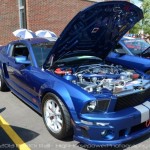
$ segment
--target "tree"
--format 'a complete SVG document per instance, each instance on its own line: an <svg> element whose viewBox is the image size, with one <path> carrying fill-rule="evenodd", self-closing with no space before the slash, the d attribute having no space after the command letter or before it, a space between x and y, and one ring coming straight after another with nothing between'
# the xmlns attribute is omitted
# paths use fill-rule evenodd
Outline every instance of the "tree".
<svg viewBox="0 0 150 150"><path fill-rule="evenodd" d="M144 18L142 20L142 25L144 32L145 33L149 33L150 35L150 4L149 0L143 0L142 8L144 16Z"/></svg>
<svg viewBox="0 0 150 150"><path fill-rule="evenodd" d="M139 0L143 2L142 3L141 7L143 11L144 17L141 21L136 24L130 31L132 33L138 34L140 30L143 30L144 34L148 34L146 33L150 34L150 4L149 0Z"/></svg>

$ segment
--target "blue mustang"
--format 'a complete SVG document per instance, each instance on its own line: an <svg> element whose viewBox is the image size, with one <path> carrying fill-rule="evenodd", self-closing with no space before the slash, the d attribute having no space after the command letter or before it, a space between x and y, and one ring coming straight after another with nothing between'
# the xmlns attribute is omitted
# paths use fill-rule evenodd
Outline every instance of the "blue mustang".
<svg viewBox="0 0 150 150"><path fill-rule="evenodd" d="M150 129L146 124L150 118L149 114L150 110L150 83L149 76L143 73L137 72L132 69L125 68L121 66L106 63L105 59L108 54L115 46L121 37L143 17L142 11L137 7L131 3L114 1L115 2L107 2L97 3L92 6L85 9L77 14L64 30L56 42L41 38L37 38L14 41L1 48L0 53L0 90L3 91L8 88L25 102L38 112L42 114L45 125L51 134L58 139L62 139L74 134L74 139L83 143L92 144L119 144L136 138L148 133Z"/></svg>
<svg viewBox="0 0 150 150"><path fill-rule="evenodd" d="M150 44L149 44L142 39L138 39L127 37L123 37L118 43L112 52L110 52L106 59L106 60L116 64L121 64L129 68L133 68L140 71L144 72L148 74L150 74L150 59L149 61L150 55ZM140 57L142 58L139 58ZM144 58L146 59L143 59Z"/></svg>

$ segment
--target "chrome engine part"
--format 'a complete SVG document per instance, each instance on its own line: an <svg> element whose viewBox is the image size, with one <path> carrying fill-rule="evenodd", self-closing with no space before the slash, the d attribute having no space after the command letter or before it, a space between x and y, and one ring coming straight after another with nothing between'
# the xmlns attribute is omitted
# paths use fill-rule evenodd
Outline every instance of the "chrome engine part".
<svg viewBox="0 0 150 150"><path fill-rule="evenodd" d="M76 73L74 74L77 78L78 79L76 84L83 88L84 89L89 92L93 92L100 93L102 89L106 89L110 91L115 94L127 92L132 91L136 88L138 87L140 88L149 81L142 79L141 78L137 73L132 70L127 70L120 66L116 66L110 65L112 66L106 65L93 65L91 66L84 66L80 67Z"/></svg>
<svg viewBox="0 0 150 150"><path fill-rule="evenodd" d="M114 94L124 94L128 92L133 92L134 89L140 90L149 83L149 80L147 80L142 77L133 70L124 69L122 66L107 65L103 64L97 65L87 65L81 66L74 72L70 73L66 73L63 77L67 80L68 80L84 89L85 90L91 93L99 93L104 89L106 89L110 91Z"/></svg>
<svg viewBox="0 0 150 150"><path fill-rule="evenodd" d="M94 65L90 66L84 66L79 68L79 72L78 70L74 75L78 77L79 81L78 79L77 85L81 86L84 89L89 92L101 92L102 89L107 89L113 92L113 93L117 93L122 91L126 88L128 83L133 81L133 77L134 71L130 70L125 70L120 66L116 66L110 65L112 66L106 65ZM139 82L140 84L140 81Z"/></svg>

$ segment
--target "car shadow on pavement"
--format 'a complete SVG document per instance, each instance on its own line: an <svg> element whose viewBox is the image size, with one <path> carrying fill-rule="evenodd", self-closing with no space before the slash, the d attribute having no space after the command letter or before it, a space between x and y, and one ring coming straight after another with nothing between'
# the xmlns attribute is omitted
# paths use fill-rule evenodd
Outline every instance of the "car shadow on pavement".
<svg viewBox="0 0 150 150"><path fill-rule="evenodd" d="M17 146L17 145L21 145L34 139L38 136L39 136L39 134L31 130L19 127L13 126L10 127L17 133L17 135L23 140L19 142L21 143L15 143L12 141L10 136L8 136L4 129L6 127L1 128L0 126L0 149L2 148L3 149L9 150L14 149L12 150L18 149ZM14 135L12 135L13 139L16 138ZM7 125L2 125L5 126L9 126ZM10 134L12 134L11 132ZM30 145L29 146L30 148Z"/></svg>
<svg viewBox="0 0 150 150"><path fill-rule="evenodd" d="M5 106L4 108L0 108L0 113L2 113L6 108Z"/></svg>
<svg viewBox="0 0 150 150"><path fill-rule="evenodd" d="M131 142L126 143L122 144L119 144L115 146L111 145L110 146L98 145L93 145L95 144L91 145L88 145L80 143L76 145L86 150L123 150L125 149L134 147L138 149L139 148L141 147L142 150L142 146L136 146L136 145L141 143L150 138L150 133L149 133L146 135L141 137L131 141Z"/></svg>
<svg viewBox="0 0 150 150"><path fill-rule="evenodd" d="M14 126L11 127L15 130L14 131L20 136L18 137L22 137L21 138L25 143L34 139L38 136L39 136L39 133L36 132L28 129L18 127Z"/></svg>

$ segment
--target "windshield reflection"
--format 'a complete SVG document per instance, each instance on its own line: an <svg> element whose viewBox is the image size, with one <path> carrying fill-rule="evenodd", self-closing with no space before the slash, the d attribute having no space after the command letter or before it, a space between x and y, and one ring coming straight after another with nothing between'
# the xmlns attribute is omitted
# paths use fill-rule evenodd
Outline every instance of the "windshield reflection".
<svg viewBox="0 0 150 150"><path fill-rule="evenodd" d="M150 44L149 44L145 41L142 39L129 39L131 40L127 39L129 40L124 40L123 42L128 49L135 55L139 55L140 54L147 49L150 45Z"/></svg>
<svg viewBox="0 0 150 150"><path fill-rule="evenodd" d="M41 67L42 67L44 63L46 60L46 59L48 56L54 44L54 42L48 42L44 43L32 44L32 47L35 58L38 66Z"/></svg>

